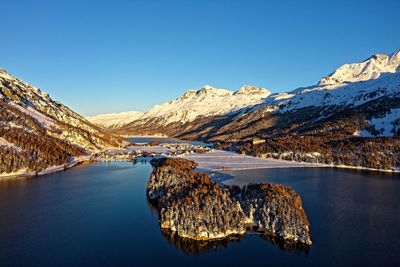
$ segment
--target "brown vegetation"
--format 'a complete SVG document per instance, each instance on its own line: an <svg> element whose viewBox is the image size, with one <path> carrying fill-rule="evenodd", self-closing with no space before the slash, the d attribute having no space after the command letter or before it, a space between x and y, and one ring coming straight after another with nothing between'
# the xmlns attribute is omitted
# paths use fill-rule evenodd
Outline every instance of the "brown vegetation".
<svg viewBox="0 0 400 267"><path fill-rule="evenodd" d="M181 237L199 240L206 240L226 237L235 234L241 234L245 233L248 220L254 217L254 224L258 225L260 231L266 234L275 235L285 239L296 241L306 244L311 245L308 220L301 206L301 198L291 189L280 185L262 184L240 188L236 186L226 186L213 182L207 174L191 170L196 166L195 162L183 159L165 158L152 160L154 169L147 186L147 193L150 200L159 208L161 228L170 229Z"/></svg>
<svg viewBox="0 0 400 267"><path fill-rule="evenodd" d="M14 172L22 168L26 168L30 171L39 171L49 166L67 164L70 160L72 156L79 156L87 154L85 150L77 146L49 135L46 129L32 117L8 105L0 100L0 137L13 145L11 146L0 146L0 173L6 172L7 173ZM20 127L10 127L8 123L12 123Z"/></svg>

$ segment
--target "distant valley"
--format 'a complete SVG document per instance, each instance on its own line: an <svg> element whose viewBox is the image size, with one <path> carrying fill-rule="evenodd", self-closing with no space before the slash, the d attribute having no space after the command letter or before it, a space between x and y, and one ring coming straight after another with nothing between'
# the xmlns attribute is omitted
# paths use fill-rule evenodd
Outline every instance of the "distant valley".
<svg viewBox="0 0 400 267"><path fill-rule="evenodd" d="M131 117L126 114L105 114L87 118L94 123L112 129L113 133L124 135L164 135L189 140L200 140L217 143L219 147L257 156L335 165L362 167L385 170L396 170L400 164L399 142L400 128L400 50L390 55L376 54L360 63L344 64L331 74L322 78L317 85L293 90L286 93L273 94L267 89L254 86L243 86L237 92L205 86L199 90L189 90L177 99L158 105L143 113L133 112Z"/></svg>
<svg viewBox="0 0 400 267"><path fill-rule="evenodd" d="M360 63L346 64L340 67L331 74L322 78L317 85L297 89L284 93L271 93L268 89L250 85L242 86L235 92L206 85L198 90L189 90L176 99L157 105L145 112L130 111L112 114L104 114L84 118L39 89L11 75L4 70L0 69L0 102L1 110L0 147L2 156L0 160L0 172L3 176L42 172L51 167L66 167L102 151L126 146L130 143L123 136L148 135L168 136L186 140L199 140L213 143L219 148L259 157L325 164L323 165L358 167L390 171L398 171L400 164L400 71L400 51L389 55L377 54Z"/></svg>

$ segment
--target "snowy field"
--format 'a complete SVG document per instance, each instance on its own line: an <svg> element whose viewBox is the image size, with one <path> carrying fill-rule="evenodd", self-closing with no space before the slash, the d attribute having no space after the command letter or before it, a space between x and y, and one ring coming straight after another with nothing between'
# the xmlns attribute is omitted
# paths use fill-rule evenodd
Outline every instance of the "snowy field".
<svg viewBox="0 0 400 267"><path fill-rule="evenodd" d="M195 161L199 164L198 168L212 171L233 170L258 169L265 168L280 168L303 167L324 167L319 164L306 163L291 161L259 158L221 150L214 150L216 151L202 154L192 153L187 155L179 156L179 157ZM137 150L158 153L167 153L173 150L160 146L155 146L151 147L143 146L130 146L129 150Z"/></svg>
<svg viewBox="0 0 400 267"><path fill-rule="evenodd" d="M215 152L211 152L203 154L194 154L182 157L184 158L195 161L199 164L198 168L213 170L239 170L250 169L273 168L280 168L303 167L320 167L320 165L308 163L304 163L291 161L270 159L266 159L243 155L232 152L216 150Z"/></svg>

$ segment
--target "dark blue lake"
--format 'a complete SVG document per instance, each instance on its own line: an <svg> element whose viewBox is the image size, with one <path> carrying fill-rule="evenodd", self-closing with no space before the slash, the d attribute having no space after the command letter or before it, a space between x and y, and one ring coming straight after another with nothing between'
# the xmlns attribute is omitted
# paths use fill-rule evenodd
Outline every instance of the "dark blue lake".
<svg viewBox="0 0 400 267"><path fill-rule="evenodd" d="M35 178L0 180L0 266L189 266L384 266L400 266L400 177L395 175L327 169L283 169L231 172L236 178L225 182L241 184L248 181L270 181L292 186L302 197L311 225L313 245L309 250L286 249L279 243L275 244L256 235L247 235L238 240L207 243L196 243L170 238L160 230L156 211L146 201L145 187L151 171L151 165L125 162L99 163L78 166L66 171Z"/></svg>

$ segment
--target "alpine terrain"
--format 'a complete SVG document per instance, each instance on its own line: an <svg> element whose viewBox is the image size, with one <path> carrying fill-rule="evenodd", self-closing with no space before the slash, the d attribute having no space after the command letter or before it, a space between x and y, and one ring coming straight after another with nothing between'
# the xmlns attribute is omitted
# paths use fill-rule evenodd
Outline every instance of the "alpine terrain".
<svg viewBox="0 0 400 267"><path fill-rule="evenodd" d="M265 89L246 85L236 92L206 86L199 91L189 90L181 97L166 103L155 106L141 116L115 130L116 132L128 135L153 134L163 134L189 140L201 140L219 143L222 147L257 156L335 165L358 166L388 170L396 168L400 165L400 144L399 140L400 130L400 50L390 55L376 54L360 63L346 64L340 67L331 74L321 79L317 85L296 89L286 93L272 94Z"/></svg>
<svg viewBox="0 0 400 267"><path fill-rule="evenodd" d="M167 131L164 127L168 125L179 125L191 122L198 118L211 117L224 114L244 108L261 102L261 100L271 94L267 89L250 86L243 86L238 91L234 92L224 89L218 89L207 85L198 90L189 90L180 97L174 100L153 107L145 113L134 112L128 112L113 114L102 114L95 116L87 117L88 120L99 125L114 128L118 127L129 129L133 132L143 132L147 134L152 134Z"/></svg>
<svg viewBox="0 0 400 267"><path fill-rule="evenodd" d="M107 148L119 147L128 144L124 139L92 124L84 118L57 101L52 100L48 94L35 87L12 76L0 68L0 175L25 174L35 174L59 167L67 167L89 157L93 154Z"/></svg>

